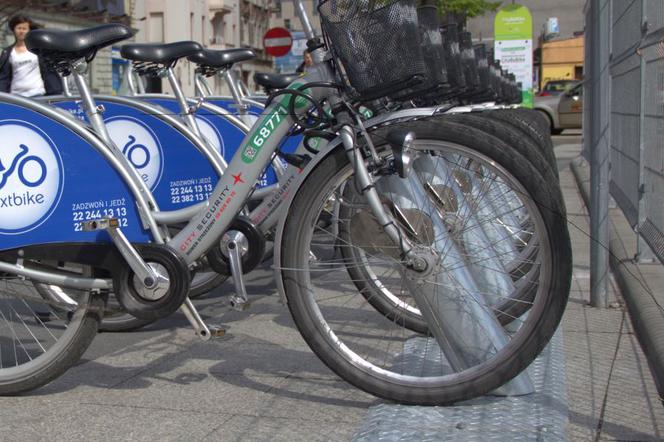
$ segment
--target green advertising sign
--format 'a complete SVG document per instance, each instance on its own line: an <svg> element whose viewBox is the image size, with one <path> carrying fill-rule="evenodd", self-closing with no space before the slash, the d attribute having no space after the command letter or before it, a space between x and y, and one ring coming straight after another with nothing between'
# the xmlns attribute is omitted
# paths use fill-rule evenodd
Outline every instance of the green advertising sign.
<svg viewBox="0 0 664 442"><path fill-rule="evenodd" d="M498 12L496 16L494 25L495 31L494 31L496 40L523 40L528 39L532 40L533 30L532 16L528 8L517 4L512 4L505 7Z"/></svg>
<svg viewBox="0 0 664 442"><path fill-rule="evenodd" d="M532 53L533 29L533 22L531 13L526 7L516 4L512 4L503 8L497 13L494 24L495 44L495 58L501 62L501 66L515 74L517 81L521 83L523 88L523 106L532 108L534 104L533 83L533 57Z"/></svg>

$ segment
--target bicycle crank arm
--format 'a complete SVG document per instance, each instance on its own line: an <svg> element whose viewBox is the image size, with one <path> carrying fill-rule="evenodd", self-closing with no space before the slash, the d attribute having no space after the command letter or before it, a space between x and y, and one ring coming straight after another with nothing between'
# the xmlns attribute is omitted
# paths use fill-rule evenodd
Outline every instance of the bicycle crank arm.
<svg viewBox="0 0 664 442"><path fill-rule="evenodd" d="M230 304L232 308L238 311L246 311L250 306L243 277L242 260L243 253L247 248L246 244L247 240L241 232L235 231L228 231L229 238L226 244L226 253L227 253L234 285L237 293L230 297Z"/></svg>
<svg viewBox="0 0 664 442"><path fill-rule="evenodd" d="M156 287L161 277L151 267L147 265L138 252L127 239L119 227L119 220L112 218L104 218L106 219L92 220L83 223L83 231L89 232L92 231L105 230L110 236L113 242L129 266L142 283L149 289Z"/></svg>
<svg viewBox="0 0 664 442"><path fill-rule="evenodd" d="M213 326L208 326L205 324L191 300L188 297L181 306L180 309L184 314L194 329L197 336L204 341L209 341L210 339L223 337L226 330L222 328Z"/></svg>

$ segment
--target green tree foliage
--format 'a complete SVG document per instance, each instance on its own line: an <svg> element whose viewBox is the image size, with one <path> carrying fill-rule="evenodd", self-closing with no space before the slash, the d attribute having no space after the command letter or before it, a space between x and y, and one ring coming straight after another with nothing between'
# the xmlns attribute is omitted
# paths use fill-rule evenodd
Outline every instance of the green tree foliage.
<svg viewBox="0 0 664 442"><path fill-rule="evenodd" d="M467 18L471 18L483 15L488 12L493 12L501 6L502 1L474 0L435 0L441 14L453 13L465 15Z"/></svg>

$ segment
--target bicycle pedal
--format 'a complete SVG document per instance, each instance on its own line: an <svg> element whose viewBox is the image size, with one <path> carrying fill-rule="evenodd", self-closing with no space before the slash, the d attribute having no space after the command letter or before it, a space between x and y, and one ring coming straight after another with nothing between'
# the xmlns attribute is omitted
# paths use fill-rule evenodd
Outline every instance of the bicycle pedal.
<svg viewBox="0 0 664 442"><path fill-rule="evenodd" d="M110 228L116 228L120 227L119 219L115 218L101 218L103 219L89 220L82 223L82 230L85 232L90 232L102 230L106 230Z"/></svg>
<svg viewBox="0 0 664 442"><path fill-rule="evenodd" d="M226 337L228 337L231 335L226 335L226 329L218 326L208 326L209 332L210 330L210 335L212 339L218 339Z"/></svg>
<svg viewBox="0 0 664 442"><path fill-rule="evenodd" d="M244 311L248 310L251 306L251 302L245 300L241 297L236 295L232 295L234 296L231 296L229 301L230 305L234 310L239 311Z"/></svg>

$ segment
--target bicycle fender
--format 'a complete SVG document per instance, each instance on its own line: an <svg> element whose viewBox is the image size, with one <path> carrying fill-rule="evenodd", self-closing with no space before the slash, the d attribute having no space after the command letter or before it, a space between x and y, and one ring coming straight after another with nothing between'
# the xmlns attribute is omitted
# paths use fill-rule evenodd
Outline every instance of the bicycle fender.
<svg viewBox="0 0 664 442"><path fill-rule="evenodd" d="M171 123L174 118L167 118L167 110L120 97L95 97L97 103L104 107L103 117L110 136L150 189L161 210L169 211L182 209L205 200L219 180L219 174L209 159L202 152L203 146L182 130L184 124L176 126ZM87 118L79 100L74 98L56 100L53 104L86 122Z"/></svg>
<svg viewBox="0 0 664 442"><path fill-rule="evenodd" d="M47 243L109 243L110 239L105 231L83 232L83 223L90 219L99 219L107 216L118 219L124 235L132 242L150 242L150 232L144 229L140 218L136 195L140 192L131 183L127 173L113 156L85 125L33 100L0 93L0 135L3 145L0 155L4 170L0 172L0 251Z"/></svg>

